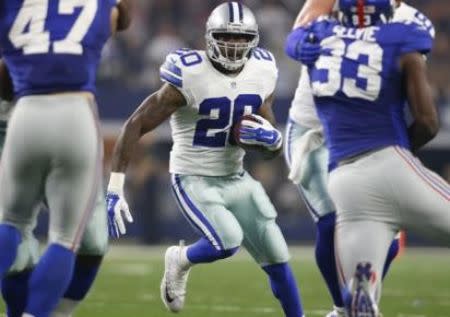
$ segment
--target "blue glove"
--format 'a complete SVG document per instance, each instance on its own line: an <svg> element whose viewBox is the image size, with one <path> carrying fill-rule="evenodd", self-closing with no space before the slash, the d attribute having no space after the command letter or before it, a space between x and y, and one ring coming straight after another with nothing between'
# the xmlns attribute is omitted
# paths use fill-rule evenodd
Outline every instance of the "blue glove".
<svg viewBox="0 0 450 317"><path fill-rule="evenodd" d="M111 173L109 185L108 186L106 199L107 205L108 227L109 235L114 238L119 238L122 233L123 236L126 232L126 228L124 223L123 216L124 216L128 223L134 222L132 217L127 203L124 197L123 190L124 178L125 178L124 174L120 173Z"/></svg>
<svg viewBox="0 0 450 317"><path fill-rule="evenodd" d="M300 27L291 32L288 36L286 40L285 47L285 51L287 55L295 60L300 62L305 65L310 66L314 65L314 64L320 56L321 51L321 47L319 42L310 28Z"/></svg>
<svg viewBox="0 0 450 317"><path fill-rule="evenodd" d="M250 120L243 120L239 132L239 138L241 143L249 145L258 145L263 146L269 150L275 151L281 148L282 142L282 137L281 133L270 124L267 120L262 117L258 115L253 114L253 116L256 121Z"/></svg>

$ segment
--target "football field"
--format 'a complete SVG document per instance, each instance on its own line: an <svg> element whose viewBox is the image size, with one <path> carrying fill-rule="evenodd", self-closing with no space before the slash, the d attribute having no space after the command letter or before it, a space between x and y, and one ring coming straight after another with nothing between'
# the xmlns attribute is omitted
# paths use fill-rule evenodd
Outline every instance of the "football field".
<svg viewBox="0 0 450 317"><path fill-rule="evenodd" d="M163 270L163 255L165 248L125 246L114 246L108 255L94 289L74 317L156 317L175 316L166 311L159 297L159 285ZM271 316L283 316L277 302L272 296L265 275L243 250L234 258L209 265L200 265L192 269L188 286L187 302L184 311L179 315L184 317ZM381 308L385 317L450 317L450 251L446 249L409 249L393 265L384 286ZM292 248L292 265L300 286L306 316L324 316L331 309L331 303L318 271L315 267L312 248Z"/></svg>

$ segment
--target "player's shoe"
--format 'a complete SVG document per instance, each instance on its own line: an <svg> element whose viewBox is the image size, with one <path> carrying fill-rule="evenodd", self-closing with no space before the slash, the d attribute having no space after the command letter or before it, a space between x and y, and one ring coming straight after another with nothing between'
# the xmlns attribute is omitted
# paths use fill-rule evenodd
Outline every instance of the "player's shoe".
<svg viewBox="0 0 450 317"><path fill-rule="evenodd" d="M379 315L378 308L376 304L370 295L370 289L369 285L371 282L371 278L373 278L373 274L370 263L358 263L356 271L354 278L354 283L352 293L351 313L351 317L378 317Z"/></svg>
<svg viewBox="0 0 450 317"><path fill-rule="evenodd" d="M329 312L325 317L346 317L345 309L341 307L337 307L335 306L333 310L334 311Z"/></svg>
<svg viewBox="0 0 450 317"><path fill-rule="evenodd" d="M182 264L182 258L181 260L182 251L187 247L181 246L171 246L166 250L165 257L165 269L160 288L161 294L161 298L165 306L172 312L177 312L181 311L184 305L186 292L186 288L190 267Z"/></svg>

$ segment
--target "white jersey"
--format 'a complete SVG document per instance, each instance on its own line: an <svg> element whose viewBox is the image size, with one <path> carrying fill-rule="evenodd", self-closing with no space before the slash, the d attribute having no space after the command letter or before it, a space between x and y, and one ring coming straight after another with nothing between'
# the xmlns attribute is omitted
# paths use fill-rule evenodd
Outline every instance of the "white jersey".
<svg viewBox="0 0 450 317"><path fill-rule="evenodd" d="M321 124L316 112L308 71L306 66L301 66L301 73L298 86L289 112L290 118L295 122L307 128L318 128ZM428 18L415 8L406 4L403 1L395 11L393 22L416 23L421 25L427 29L434 38L435 32L432 22Z"/></svg>
<svg viewBox="0 0 450 317"><path fill-rule="evenodd" d="M244 114L257 113L266 98L272 94L275 88L278 74L275 59L271 53L260 48L256 48L240 73L236 76L226 75L215 69L204 51L198 51L182 49L168 55L160 70L161 79L177 88L186 97L187 105L177 110L171 117L170 123L172 131L173 145L170 157L170 172L176 174L211 176L222 176L243 172L243 158L245 153L243 149L233 144L231 132L233 124Z"/></svg>

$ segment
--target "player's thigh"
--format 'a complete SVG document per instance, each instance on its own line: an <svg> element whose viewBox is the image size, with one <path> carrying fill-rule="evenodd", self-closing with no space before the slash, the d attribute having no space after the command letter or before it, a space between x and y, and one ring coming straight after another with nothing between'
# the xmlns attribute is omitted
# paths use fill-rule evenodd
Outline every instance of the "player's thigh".
<svg viewBox="0 0 450 317"><path fill-rule="evenodd" d="M397 190L396 194L401 210L402 224L406 227L422 233L442 244L450 246L450 185L438 175L427 168L416 158L409 151L399 148L395 148L395 154L396 161L394 167L396 175L395 179Z"/></svg>
<svg viewBox="0 0 450 317"><path fill-rule="evenodd" d="M373 221L363 221L342 221L336 225L335 238L336 263L340 277L341 283L345 285L349 291L353 289L352 287L355 275L358 270L358 266L366 267L370 265L371 275L367 278L371 281L370 290L373 297L377 303L380 298L382 282L382 274L388 250L392 241L396 234L397 230L395 226L386 223Z"/></svg>
<svg viewBox="0 0 450 317"><path fill-rule="evenodd" d="M337 217L337 222L345 220L371 220L380 222L391 223L399 225L400 221L399 214L399 209L392 193L393 189L390 185L389 163L384 156L384 150L369 155L360 159L355 162L344 165L337 168L330 173L328 185L328 190L333 201L336 207Z"/></svg>
<svg viewBox="0 0 450 317"><path fill-rule="evenodd" d="M85 98L69 98L62 95L60 97L47 100L48 108L53 111L47 115L52 119L57 119L69 129L71 133L60 133L63 127L57 125L57 130L47 137L52 140L53 144L50 153L52 159L46 182L46 197L49 205L50 215L50 227L49 238L50 242L61 244L73 250L77 249L84 231L95 205L102 172L102 147L97 126L97 120L93 106Z"/></svg>
<svg viewBox="0 0 450 317"><path fill-rule="evenodd" d="M97 196L93 212L86 226L86 228L82 238L78 254L85 255L92 255L103 256L107 252L108 244L108 233L107 222L106 203L105 196L103 190L102 184L101 183L97 191Z"/></svg>
<svg viewBox="0 0 450 317"><path fill-rule="evenodd" d="M0 212L3 222L13 225L23 231L34 223L34 217L36 216L33 212L34 208L42 196L44 184L45 175L47 171L48 161L39 145L44 137L42 130L35 127L32 125L33 115L26 111L26 106L20 100L11 117L9 124L8 132L5 139L1 162L2 167L0 171Z"/></svg>
<svg viewBox="0 0 450 317"><path fill-rule="evenodd" d="M314 221L336 210L327 190L328 174L328 150L324 144L306 154L301 165L303 172L303 176L299 185L297 184L300 194L308 209ZM285 158L289 166L293 155L295 155L295 147L296 141L300 139L309 129L301 126L295 122L289 121L287 128L287 133L285 149Z"/></svg>
<svg viewBox="0 0 450 317"><path fill-rule="evenodd" d="M226 208L224 200L222 196L221 189L223 178L219 177L208 177L172 174L172 189L176 200L182 213L193 227L201 234L205 237L219 250L225 250L237 247L241 245L243 238L243 233L240 225L233 214Z"/></svg>
<svg viewBox="0 0 450 317"><path fill-rule="evenodd" d="M335 211L335 208L327 189L328 175L328 169L327 165L328 157L328 151L324 144L322 146L312 151L307 155L305 164L306 168L305 172L305 176L299 186L299 189L308 208L314 220L315 220Z"/></svg>
<svg viewBox="0 0 450 317"><path fill-rule="evenodd" d="M243 177L242 184L240 189L241 193L248 193L234 203L231 208L242 228L244 232L244 245L255 260L262 265L288 262L290 258L287 245L283 235L275 220L277 216L276 211L266 192L260 183L256 181L247 173Z"/></svg>

